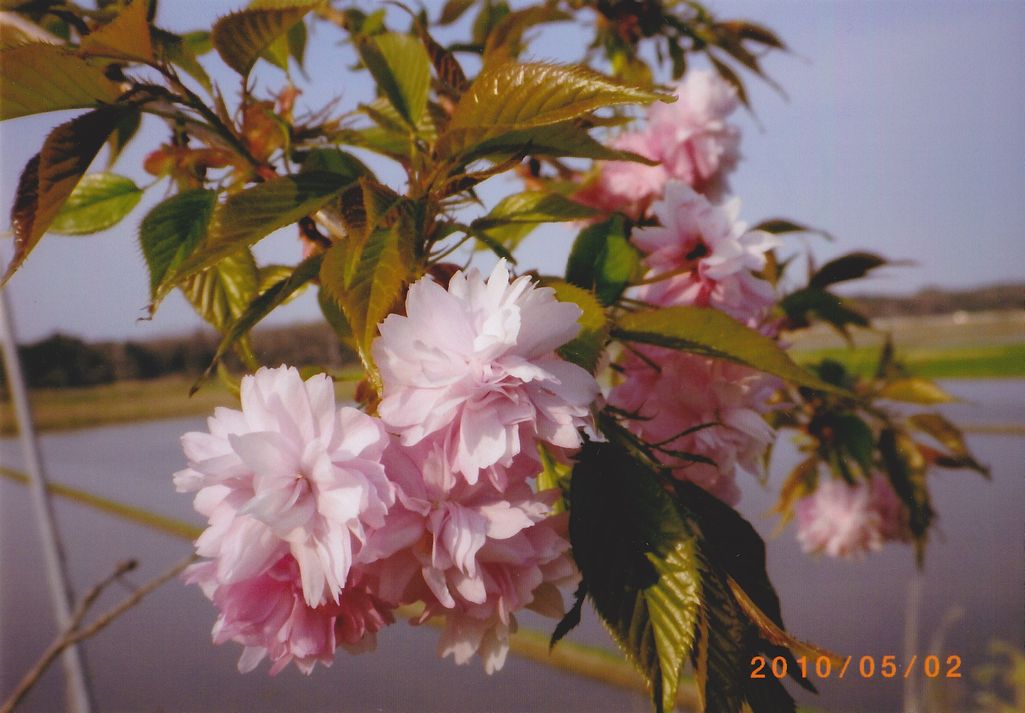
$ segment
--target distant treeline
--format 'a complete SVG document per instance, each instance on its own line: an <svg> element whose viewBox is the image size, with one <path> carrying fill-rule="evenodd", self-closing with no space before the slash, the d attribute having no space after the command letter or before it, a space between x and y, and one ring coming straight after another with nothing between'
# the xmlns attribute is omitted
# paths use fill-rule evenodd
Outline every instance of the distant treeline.
<svg viewBox="0 0 1025 713"><path fill-rule="evenodd" d="M20 347L24 372L30 388L61 388L92 385L132 379L150 379L171 374L199 375L210 363L218 343L218 335L208 331L199 331L187 337L165 338L146 341L87 343L75 337L57 334L35 343ZM1025 284L1001 284L969 290L957 291L927 288L912 296L889 296L867 295L849 298L871 317L941 314L959 311L1025 309ZM334 368L355 362L355 356L340 347L329 326L314 324L258 330L252 334L253 349L260 361L267 364L315 365Z"/></svg>
<svg viewBox="0 0 1025 713"><path fill-rule="evenodd" d="M198 331L187 337L163 338L146 341L88 343L78 338L59 333L37 342L19 347L24 375L29 388L62 388L97 385L122 380L145 380L173 374L199 376L209 364L220 340L216 334L206 331ZM340 346L331 329L325 325L311 324L292 327L260 330L252 335L252 349L262 363L277 365L282 363L300 366L314 365L335 368L349 364L355 358ZM227 361L234 366L239 366L233 356ZM0 371L0 383L5 376Z"/></svg>
<svg viewBox="0 0 1025 713"><path fill-rule="evenodd" d="M953 313L959 311L976 312L980 311L1025 309L1025 283L1001 284L962 290L952 290L928 287L911 296L861 295L849 298L870 317L916 316Z"/></svg>

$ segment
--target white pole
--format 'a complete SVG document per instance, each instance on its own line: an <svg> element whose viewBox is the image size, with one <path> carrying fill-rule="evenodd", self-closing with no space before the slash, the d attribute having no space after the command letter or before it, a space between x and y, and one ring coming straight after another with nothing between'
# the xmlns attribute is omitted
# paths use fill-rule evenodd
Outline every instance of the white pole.
<svg viewBox="0 0 1025 713"><path fill-rule="evenodd" d="M32 503L43 546L45 566L56 624L59 632L66 630L70 623L73 594L68 580L62 547L47 490L38 443L35 433L16 345L15 329L4 291L0 289L0 334L8 388L14 407L26 469L29 476ZM65 674L67 710L73 713L90 713L92 706L91 693L87 684L81 652L77 646L71 646L62 654L62 665Z"/></svg>

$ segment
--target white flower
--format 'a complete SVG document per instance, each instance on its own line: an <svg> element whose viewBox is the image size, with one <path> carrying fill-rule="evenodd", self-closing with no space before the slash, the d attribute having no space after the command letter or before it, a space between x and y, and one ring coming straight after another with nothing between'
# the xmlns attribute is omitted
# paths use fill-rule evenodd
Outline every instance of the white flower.
<svg viewBox="0 0 1025 713"><path fill-rule="evenodd" d="M537 439L561 449L575 449L581 444L578 428L590 426L590 405L599 392L596 381L585 369L559 358L554 351L577 336L581 311L575 304L556 301L553 289L536 287L526 275L511 281L504 261L500 261L486 281L476 269L453 275L447 290L427 276L411 286L406 299L406 315L391 314L380 326L381 335L372 349L384 386L379 412L382 419L409 447L431 436L450 457L452 470L461 474L469 483L476 483L481 471L487 471L498 487L503 488L507 472L520 455L535 460Z"/></svg>

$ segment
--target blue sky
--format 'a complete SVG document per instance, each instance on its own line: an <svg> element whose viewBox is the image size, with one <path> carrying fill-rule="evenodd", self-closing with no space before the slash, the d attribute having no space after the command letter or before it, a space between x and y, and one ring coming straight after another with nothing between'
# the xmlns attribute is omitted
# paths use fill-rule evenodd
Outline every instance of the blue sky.
<svg viewBox="0 0 1025 713"><path fill-rule="evenodd" d="M743 202L742 217L751 222L782 215L831 231L838 241L809 240L819 260L857 248L915 261L915 267L889 268L859 289L905 294L926 285L966 287L1025 278L1025 42L1025 2L837 2L821 1L709 2L722 17L745 17L774 28L794 52L768 57L765 68L786 91L786 99L754 78L748 83L758 121L740 112L735 118L744 131L742 163L731 183ZM158 335L189 332L201 324L180 296L167 300L151 323L138 321L147 303L147 276L134 233L146 209L166 196L165 184L151 187L138 210L107 233L84 237L46 236L8 286L22 342L37 339L58 330L92 339L143 339ZM312 39L308 67L314 87L304 97L314 107L330 96L340 96L345 109L370 95L368 82L338 70L351 64L352 55L336 45L341 35L324 26ZM46 133L74 113L57 113L8 121L0 126L0 211L8 215L20 169L40 145ZM164 1L160 7L160 23L175 31L210 27L216 17L242 2ZM525 243L520 265L560 272L573 234L557 226L540 231ZM532 53L538 59L570 59L577 55L581 34L559 24L539 34ZM296 262L298 249L293 233L283 231L264 240L256 249L261 262ZM116 169L144 183L149 179L135 166L166 132L157 121L144 127L151 140L138 141ZM271 319L279 322L316 320L319 312L308 294ZM235 80L214 55L205 57L217 80L229 94ZM272 67L260 67L258 87L276 87L284 76ZM10 240L1 241L0 256L9 259ZM485 194L498 197L504 188L498 184Z"/></svg>

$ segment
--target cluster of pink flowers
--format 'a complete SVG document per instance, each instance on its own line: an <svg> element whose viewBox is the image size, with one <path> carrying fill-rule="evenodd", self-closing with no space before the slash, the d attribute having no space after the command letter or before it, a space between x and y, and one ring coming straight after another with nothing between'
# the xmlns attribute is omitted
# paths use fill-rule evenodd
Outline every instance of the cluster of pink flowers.
<svg viewBox="0 0 1025 713"><path fill-rule="evenodd" d="M246 646L238 667L248 671L269 657L273 674L293 662L307 674L318 662L330 666L337 645L356 651L374 647L376 632L393 621L397 606L421 604L420 621L443 616L446 626L439 649L463 664L478 652L490 673L503 665L517 611L527 607L555 617L563 612L560 588L577 577L568 550L565 516L552 516L555 492L535 492L531 479L540 472L539 446L562 455L582 446L581 430L592 429L591 405L599 390L588 371L560 359L554 351L577 335L579 307L557 301L552 290L534 286L526 276L511 281L502 262L486 281L476 270L454 275L447 289L427 277L409 288L405 314L388 317L373 348L384 386L379 419L349 407L336 408L332 381L322 374L304 381L294 368L263 369L242 380L242 411L220 408L209 420L209 432L192 432L182 438L189 466L174 476L179 492L196 492L195 507L210 523L195 545L205 560L189 569L186 579L199 585L221 612L213 631L215 642L234 640Z"/></svg>
<svg viewBox="0 0 1025 713"><path fill-rule="evenodd" d="M634 217L643 215L652 202L662 195L668 181L681 181L713 199L722 197L728 190L727 175L739 161L740 130L726 119L738 106L736 90L713 72L698 70L689 73L676 91L677 101L672 104L657 103L651 106L643 130L620 134L611 143L613 148L632 152L658 163L654 165L625 161L611 161L600 164L598 173L576 196L578 201L606 210L616 210Z"/></svg>
<svg viewBox="0 0 1025 713"><path fill-rule="evenodd" d="M838 480L833 480L820 484L813 494L799 501L796 507L797 538L805 552L825 554L832 557L853 557L879 550L886 541L907 541L910 537L906 509L883 474L874 474L870 481L852 485Z"/></svg>
<svg viewBox="0 0 1025 713"><path fill-rule="evenodd" d="M778 298L772 286L757 275L767 265L766 253L778 245L776 237L761 231L752 231L738 219L740 200L725 198L726 177L738 161L739 130L725 120L737 107L735 90L711 71L690 72L678 90L676 104L652 106L642 130L617 136L612 145L660 162L654 167L635 162L604 162L597 175L575 198L606 211L623 211L640 222L629 239L644 254L645 284L630 291L630 297L656 307L687 305L716 309L753 328L772 334L768 314ZM649 443L660 445L656 455L680 478L696 483L730 504L738 502L735 470L760 471L760 457L775 435L763 418L780 383L775 379L740 365L661 348L634 346L616 364L621 377L608 396L609 403L628 415L628 426ZM691 461L681 454L695 454L715 463Z"/></svg>

